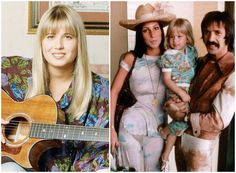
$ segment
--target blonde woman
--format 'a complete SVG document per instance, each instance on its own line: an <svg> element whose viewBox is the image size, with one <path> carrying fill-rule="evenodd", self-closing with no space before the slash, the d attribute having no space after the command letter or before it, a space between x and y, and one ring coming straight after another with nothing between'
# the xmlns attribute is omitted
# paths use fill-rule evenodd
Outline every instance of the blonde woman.
<svg viewBox="0 0 236 173"><path fill-rule="evenodd" d="M2 87L11 97L17 101L21 101L39 95L46 94L51 96L56 102L58 107L65 112L65 117L58 117L58 123L78 125L79 126L94 126L102 128L108 127L108 82L103 78L91 72L89 66L87 51L85 30L80 17L77 12L68 6L62 5L56 5L44 13L41 19L37 32L37 39L36 43L35 54L32 60L18 56L6 57L2 57ZM107 158L108 150L108 143L96 142L66 141L61 141L60 148L52 151L48 151L42 154L42 160L39 166L41 171L96 171L109 166ZM2 165L3 171L11 168L12 165L17 167L12 169L22 170L23 169L11 162Z"/></svg>

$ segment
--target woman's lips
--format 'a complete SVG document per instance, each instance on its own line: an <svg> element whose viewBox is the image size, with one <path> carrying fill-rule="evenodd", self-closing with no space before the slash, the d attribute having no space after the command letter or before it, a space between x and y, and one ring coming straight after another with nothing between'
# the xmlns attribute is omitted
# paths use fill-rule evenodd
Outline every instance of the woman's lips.
<svg viewBox="0 0 236 173"><path fill-rule="evenodd" d="M53 53L52 55L56 58L60 58L64 57L65 53Z"/></svg>

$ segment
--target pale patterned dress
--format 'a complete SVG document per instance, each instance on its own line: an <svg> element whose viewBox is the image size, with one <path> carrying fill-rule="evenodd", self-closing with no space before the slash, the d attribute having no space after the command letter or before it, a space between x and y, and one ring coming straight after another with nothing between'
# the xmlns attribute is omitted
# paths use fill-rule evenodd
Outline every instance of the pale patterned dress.
<svg viewBox="0 0 236 173"><path fill-rule="evenodd" d="M143 55L143 58L137 58L132 74L130 78L130 87L137 100L137 102L131 107L125 110L120 121L119 138L120 145L119 150L119 162L121 166L128 167L133 167L137 171L159 171L160 169L159 161L161 153L163 148L164 142L160 136L157 130L158 125L159 125L166 121L166 117L162 109L162 107L164 100L165 88L163 83L162 78L160 78L161 73L159 67L155 64L159 56L153 56ZM154 92L157 96L158 100L158 105L153 105L152 100L154 96ZM122 60L120 66L129 71L128 65Z"/></svg>

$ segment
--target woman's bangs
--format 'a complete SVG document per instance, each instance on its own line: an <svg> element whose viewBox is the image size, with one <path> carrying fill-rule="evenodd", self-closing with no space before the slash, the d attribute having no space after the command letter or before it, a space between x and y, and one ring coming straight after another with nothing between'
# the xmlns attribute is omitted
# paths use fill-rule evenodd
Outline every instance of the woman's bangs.
<svg viewBox="0 0 236 173"><path fill-rule="evenodd" d="M77 36L76 29L75 29L73 24L69 19L63 18L60 19L56 18L54 20L52 19L47 22L45 22L45 24L43 28L42 29L42 35L43 37L47 35L48 33L52 33L55 34L61 29L65 29L65 33L71 34L72 35L76 37Z"/></svg>

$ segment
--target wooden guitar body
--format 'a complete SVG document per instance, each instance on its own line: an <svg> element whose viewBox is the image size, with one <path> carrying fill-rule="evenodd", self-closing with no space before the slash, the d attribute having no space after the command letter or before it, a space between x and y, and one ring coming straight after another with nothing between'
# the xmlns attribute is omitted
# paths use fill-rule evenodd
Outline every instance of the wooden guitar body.
<svg viewBox="0 0 236 173"><path fill-rule="evenodd" d="M21 102L17 102L10 98L2 89L2 118L8 121L9 123L3 126L3 136L7 142L1 147L3 157L7 157L13 160L25 168L32 168L39 170L38 163L42 154L48 150L53 149L59 148L61 145L61 140L69 140L92 141L98 141L109 142L109 129L107 128L80 126L73 125L57 124L57 117L61 115L54 100L49 96L44 95L40 96L32 97L34 98Z"/></svg>
<svg viewBox="0 0 236 173"><path fill-rule="evenodd" d="M32 168L31 162L38 159L36 158L34 159L30 156L30 152L33 146L40 141L45 139L31 138L29 136L31 124L35 122L39 123L43 123L56 124L57 120L57 108L56 104L52 98L48 96L38 96L26 101L21 102L17 102L12 99L2 90L2 118L10 122L10 123L3 127L3 134L6 140L6 144L2 144L2 156L6 156L17 162L17 163L26 168ZM33 155L37 157L39 155ZM30 157L31 157L31 161L30 161Z"/></svg>

